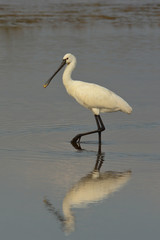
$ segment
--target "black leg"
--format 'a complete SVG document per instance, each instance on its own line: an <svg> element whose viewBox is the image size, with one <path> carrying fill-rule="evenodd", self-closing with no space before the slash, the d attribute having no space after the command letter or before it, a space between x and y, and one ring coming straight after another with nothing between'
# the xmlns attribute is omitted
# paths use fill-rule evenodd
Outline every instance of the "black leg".
<svg viewBox="0 0 160 240"><path fill-rule="evenodd" d="M98 133L99 139L99 143L101 146L101 132L105 130L105 128L101 118L100 115L94 115L95 117L96 122L97 126L98 129L96 130L84 133L81 133L77 135L71 140L71 143L74 147L75 145L79 146L80 144L80 140L82 136L88 135L96 133Z"/></svg>
<svg viewBox="0 0 160 240"><path fill-rule="evenodd" d="M101 118L100 115L95 115L95 117L98 129L97 128L99 139L99 145L101 145L101 132L105 130L105 128Z"/></svg>
<svg viewBox="0 0 160 240"><path fill-rule="evenodd" d="M100 115L98 115L101 127L101 131L104 131L105 129L105 127L101 118Z"/></svg>

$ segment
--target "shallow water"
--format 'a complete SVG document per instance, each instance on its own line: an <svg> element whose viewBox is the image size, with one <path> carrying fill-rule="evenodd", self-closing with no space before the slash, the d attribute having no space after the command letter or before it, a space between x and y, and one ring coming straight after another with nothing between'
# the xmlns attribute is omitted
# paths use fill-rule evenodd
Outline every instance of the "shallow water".
<svg viewBox="0 0 160 240"><path fill-rule="evenodd" d="M159 147L160 131L159 90L160 86L159 75L160 50L159 17L159 3L155 1L150 2L142 1L140 5L135 1L117 1L105 3L87 2L80 3L60 4L50 1L39 3L35 1L34 9L30 1L22 6L20 1L9 2L3 1L0 7L0 77L1 81L0 96L0 178L1 200L0 232L3 239L82 239L138 239L158 239L160 232L159 228L160 214L160 187L159 183L160 171L160 152ZM49 78L59 65L63 56L66 52L71 52L77 56L77 65L72 78L98 83L111 89L128 101L133 108L133 112L130 116L123 113L103 114L102 118L107 129L102 135L102 152L98 154L97 135L83 137L81 146L85 151L78 151L71 146L70 141L77 133L94 129L96 125L92 113L80 106L72 99L66 93L61 80L62 72L58 74L47 89L43 89L43 83ZM97 160L100 169L93 172Z"/></svg>

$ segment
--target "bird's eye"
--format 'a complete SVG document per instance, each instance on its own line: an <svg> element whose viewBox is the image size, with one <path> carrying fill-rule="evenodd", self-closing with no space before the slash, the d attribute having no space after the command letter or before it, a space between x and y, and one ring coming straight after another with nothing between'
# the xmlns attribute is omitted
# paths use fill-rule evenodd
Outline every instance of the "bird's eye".
<svg viewBox="0 0 160 240"><path fill-rule="evenodd" d="M68 60L68 57L65 59Z"/></svg>

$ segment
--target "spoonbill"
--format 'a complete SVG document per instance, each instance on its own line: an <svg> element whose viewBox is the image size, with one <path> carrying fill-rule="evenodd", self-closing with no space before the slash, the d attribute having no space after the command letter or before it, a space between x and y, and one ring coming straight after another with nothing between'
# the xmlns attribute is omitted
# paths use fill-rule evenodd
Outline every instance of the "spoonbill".
<svg viewBox="0 0 160 240"><path fill-rule="evenodd" d="M132 108L126 101L116 94L110 90L99 85L92 83L85 82L71 79L71 75L73 71L76 66L76 57L70 53L68 53L64 55L63 60L61 64L57 70L46 82L42 87L46 88L57 73L61 70L64 65L66 65L66 67L64 71L62 79L63 79L63 83L69 95L70 95L80 104L93 112L96 122L97 126L97 130L81 133L75 136L71 141L72 145L77 145L75 144L80 143L81 137L87 135L91 134L98 133L99 139L99 144L101 144L101 132L105 130L105 127L101 118L100 113L122 111L122 112L130 114L132 112Z"/></svg>

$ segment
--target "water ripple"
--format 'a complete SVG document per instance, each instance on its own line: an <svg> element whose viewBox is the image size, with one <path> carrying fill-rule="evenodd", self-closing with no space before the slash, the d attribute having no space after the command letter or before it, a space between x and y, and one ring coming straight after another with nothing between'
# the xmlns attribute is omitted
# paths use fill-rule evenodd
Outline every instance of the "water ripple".
<svg viewBox="0 0 160 240"><path fill-rule="evenodd" d="M117 27L120 26L127 26L129 27L134 26L143 27L144 25L153 26L159 26L160 20L160 3L155 4L150 3L136 4L125 3L121 4L117 3L113 4L99 3L74 3L56 4L55 3L51 4L30 6L15 5L5 4L0 4L0 26L15 27L23 27L28 26L32 27L38 26L49 25L52 27L58 27L65 24L73 26L78 28L84 26L88 24L93 24L99 22L105 22L113 25Z"/></svg>

